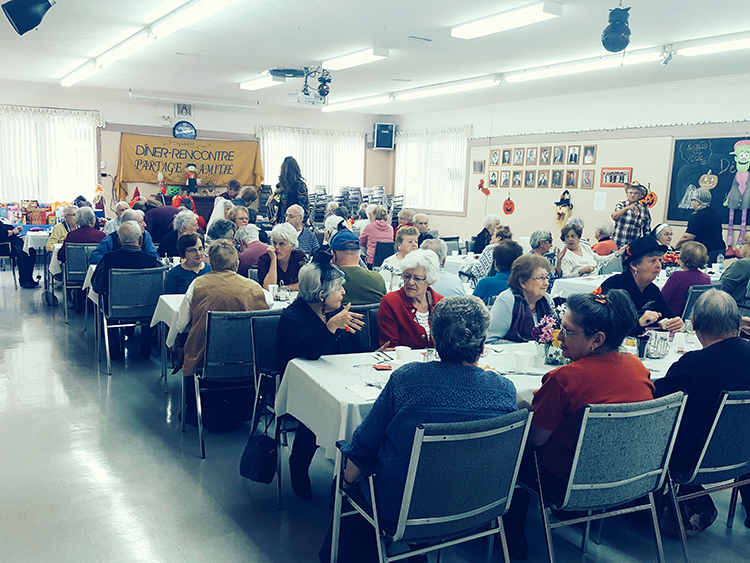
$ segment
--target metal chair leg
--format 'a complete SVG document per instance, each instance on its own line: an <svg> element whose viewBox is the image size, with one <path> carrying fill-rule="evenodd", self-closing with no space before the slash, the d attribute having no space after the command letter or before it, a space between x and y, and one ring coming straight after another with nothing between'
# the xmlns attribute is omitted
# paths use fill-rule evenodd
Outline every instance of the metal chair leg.
<svg viewBox="0 0 750 563"><path fill-rule="evenodd" d="M185 376L182 377L181 396L181 405L180 407L182 412L181 421L181 432L185 432L186 407L186 389Z"/></svg>
<svg viewBox="0 0 750 563"><path fill-rule="evenodd" d="M672 502L674 514L678 527L678 533L682 543L685 563L690 563L689 552L686 538L686 534L679 505L679 502L675 485L671 478L671 475L668 469L667 478L667 484Z"/></svg>
<svg viewBox="0 0 750 563"><path fill-rule="evenodd" d="M63 290L64 310L65 308L64 314L65 324L68 324L68 297L67 282L67 278L66 273L67 267L65 267L65 271L63 273Z"/></svg>
<svg viewBox="0 0 750 563"><path fill-rule="evenodd" d="M502 547L503 555L505 563L510 563L510 558L508 550L506 533L505 535L503 518L499 516L498 520L499 526L499 534ZM490 543L488 551L488 561L491 561L493 550L494 552L494 544L493 546L494 535L490 537Z"/></svg>
<svg viewBox="0 0 750 563"><path fill-rule="evenodd" d="M649 493L650 509L653 527L654 529L657 551L658 563L665 563L663 548L659 526L659 517L656 510L656 507L653 493Z"/></svg>
<svg viewBox="0 0 750 563"><path fill-rule="evenodd" d="M107 370L107 374L110 375L112 374L111 366L110 351L110 347L108 331L108 324L106 319L106 315L102 312L102 323L104 335Z"/></svg>
<svg viewBox="0 0 750 563"><path fill-rule="evenodd" d="M342 508L342 494L340 491L340 485L342 458L341 452L337 450L335 467L340 469L336 473L334 480L335 480L335 487L334 512L332 528L331 553L330 563L337 563L338 559L338 550L340 530L340 523Z"/></svg>
<svg viewBox="0 0 750 563"><path fill-rule="evenodd" d="M735 515L739 491L738 487L734 487L731 491L730 503L729 508L726 525L728 528L732 528ZM740 477L735 478L735 483L740 481Z"/></svg>
<svg viewBox="0 0 750 563"><path fill-rule="evenodd" d="M281 510L282 506L282 479L281 438L283 431L283 424L281 420L277 418L275 431L277 455L276 461L277 463L276 471L277 487L277 510Z"/></svg>
<svg viewBox="0 0 750 563"><path fill-rule="evenodd" d="M200 445L201 458L205 460L205 448L203 434L202 408L201 404L200 385L200 381L197 375L193 375L194 382L195 386L196 404L197 415L198 423L198 429Z"/></svg>
<svg viewBox="0 0 750 563"><path fill-rule="evenodd" d="M535 466L538 485L539 489L538 496L541 512L545 534L545 539L547 544L549 561L550 563L554 563L554 554L553 541L551 532L549 516L544 503L543 490L540 474L538 458L535 451Z"/></svg>
<svg viewBox="0 0 750 563"><path fill-rule="evenodd" d="M83 333L85 334L87 330L87 313L88 301L89 301L85 291L83 292L84 308L84 326ZM66 312L67 310L67 305L66 307Z"/></svg>
<svg viewBox="0 0 750 563"><path fill-rule="evenodd" d="M581 545L580 549L582 553L587 553L587 549L591 528L591 522L590 520L586 522L584 530L582 537ZM587 511L587 515L591 517L592 511Z"/></svg>

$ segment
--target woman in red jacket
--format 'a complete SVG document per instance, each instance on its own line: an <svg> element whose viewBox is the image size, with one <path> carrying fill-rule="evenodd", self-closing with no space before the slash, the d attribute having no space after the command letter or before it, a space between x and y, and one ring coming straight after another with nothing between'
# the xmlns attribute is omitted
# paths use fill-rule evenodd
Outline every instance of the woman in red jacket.
<svg viewBox="0 0 750 563"><path fill-rule="evenodd" d="M391 347L402 345L417 349L434 347L429 322L429 315L434 305L443 298L429 286L439 279L439 264L435 252L424 250L415 250L408 254L401 263L404 285L397 291L391 292L382 298L377 316L380 345L387 344Z"/></svg>

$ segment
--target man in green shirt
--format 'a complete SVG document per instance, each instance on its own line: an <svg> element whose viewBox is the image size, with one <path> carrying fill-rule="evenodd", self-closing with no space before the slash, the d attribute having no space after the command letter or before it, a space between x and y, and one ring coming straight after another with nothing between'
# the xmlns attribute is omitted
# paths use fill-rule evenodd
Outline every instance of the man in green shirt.
<svg viewBox="0 0 750 563"><path fill-rule="evenodd" d="M333 255L333 263L343 270L346 275L347 280L344 286L345 292L344 303L349 302L353 305L363 305L379 303L386 292L385 284L382 276L377 272L368 270L358 265L361 246L358 237L346 228L336 234L329 244Z"/></svg>

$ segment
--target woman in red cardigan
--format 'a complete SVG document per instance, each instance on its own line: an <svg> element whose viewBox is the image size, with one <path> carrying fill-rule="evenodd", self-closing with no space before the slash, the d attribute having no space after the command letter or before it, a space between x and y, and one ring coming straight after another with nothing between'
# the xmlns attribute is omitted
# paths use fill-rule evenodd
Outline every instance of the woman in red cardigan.
<svg viewBox="0 0 750 563"><path fill-rule="evenodd" d="M399 290L388 294L382 298L377 316L380 345L388 343L388 347L408 346L415 350L434 347L429 322L429 315L434 305L443 298L429 286L439 279L439 263L434 252L426 250L415 250L406 256L401 263L404 285Z"/></svg>

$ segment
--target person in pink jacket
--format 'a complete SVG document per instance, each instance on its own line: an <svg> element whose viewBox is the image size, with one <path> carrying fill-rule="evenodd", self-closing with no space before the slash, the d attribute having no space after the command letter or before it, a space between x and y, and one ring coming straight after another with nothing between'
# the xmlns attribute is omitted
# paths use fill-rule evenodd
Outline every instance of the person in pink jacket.
<svg viewBox="0 0 750 563"><path fill-rule="evenodd" d="M368 267L372 268L376 248L378 242L393 242L393 227L387 223L388 212L386 208L382 206L377 206L372 212L369 218L371 222L361 231L360 240L361 245L367 249L367 253L366 260Z"/></svg>

